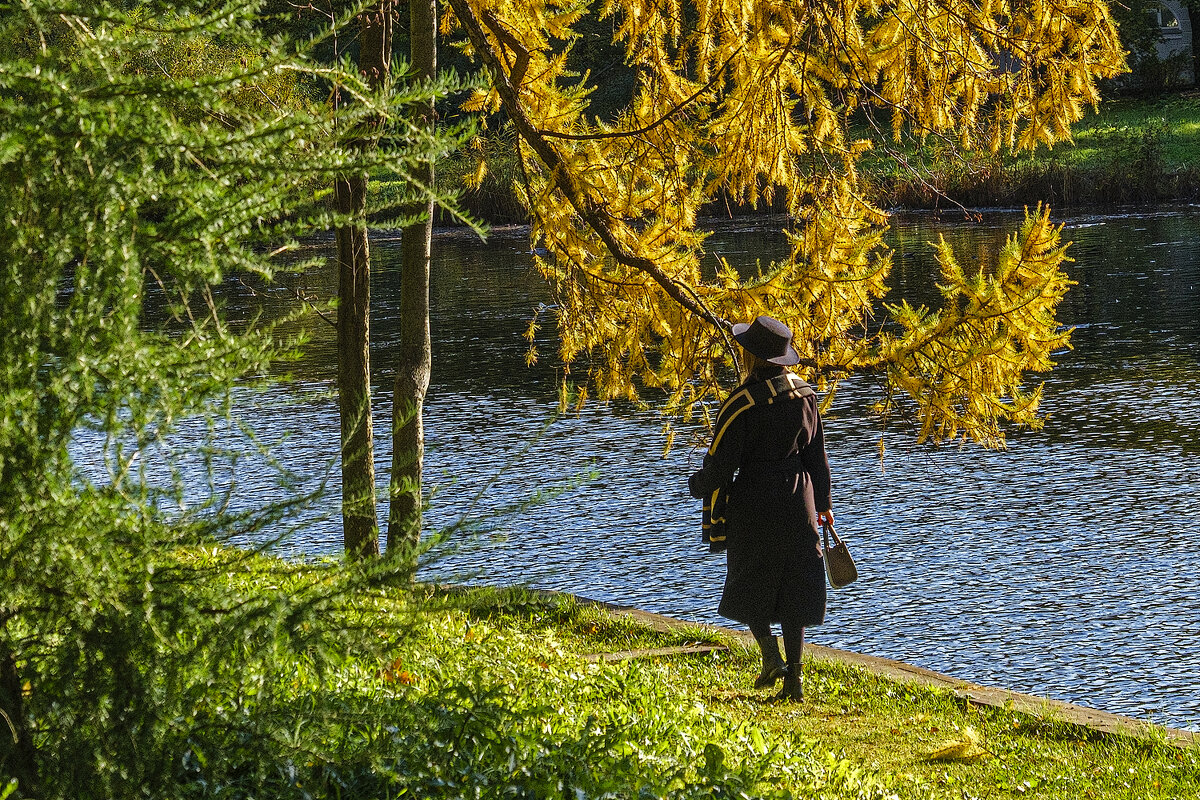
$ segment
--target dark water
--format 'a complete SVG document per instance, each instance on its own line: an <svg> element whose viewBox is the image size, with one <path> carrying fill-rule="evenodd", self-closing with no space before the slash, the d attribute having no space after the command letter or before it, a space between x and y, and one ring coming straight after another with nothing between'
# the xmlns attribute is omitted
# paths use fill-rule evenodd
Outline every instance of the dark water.
<svg viewBox="0 0 1200 800"><path fill-rule="evenodd" d="M1075 327L1074 345L1047 380L1044 431L1011 435L1008 451L918 447L907 429L882 430L858 411L875 389L866 382L845 384L826 422L839 526L860 563L860 582L830 595L828 622L810 633L816 643L898 659L977 682L1074 702L1171 725L1200 729L1200 287L1200 207L1166 212L1065 218L1075 286L1059 316ZM496 234L487 245L452 236L437 239L433 294L434 376L427 409L428 479L438 487L427 522L439 529L466 517L476 527L455 537L461 548L427 570L429 577L457 574L494 584L528 583L712 623L723 577L723 557L708 555L699 542L699 507L685 492L686 478L702 452L684 443L662 456L661 421L652 413L599 405L545 427L556 404L552 338L542 337L543 364L527 369L522 331L545 293L531 265L525 238ZM289 383L245 401L250 422L286 465L312 482L329 477L328 499L306 517L290 547L309 553L335 552L340 544L336 475L330 466L339 441L335 404L327 393L334 371L332 330L318 320L308 320L313 340ZM993 211L970 223L959 214L899 216L894 221L896 296L931 297L933 261L927 245L940 231L954 242L963 263L990 254L1020 215ZM381 267L373 292L378 433L388 430L391 347L394 343L395 241L376 244ZM731 228L710 239L711 248L738 263L779 254L784 242L778 233ZM250 457L236 469L239 503L271 497L270 471ZM564 487L575 478L583 484L530 508L512 511L536 491ZM306 290L329 294L333 278L314 274L303 277ZM383 476L391 454L381 435L376 456Z"/></svg>

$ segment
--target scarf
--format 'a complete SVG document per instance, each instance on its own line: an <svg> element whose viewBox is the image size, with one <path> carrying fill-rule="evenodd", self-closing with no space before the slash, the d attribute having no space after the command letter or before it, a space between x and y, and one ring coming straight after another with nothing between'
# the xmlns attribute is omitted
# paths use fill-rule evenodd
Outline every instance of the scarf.
<svg viewBox="0 0 1200 800"><path fill-rule="evenodd" d="M761 404L771 404L779 400L795 399L816 394L811 387L797 375L788 371L764 381L743 385L725 400L720 409L712 441L708 450L709 455L715 453L731 423L746 410ZM729 487L720 487L704 500L702 522L702 540L709 545L709 552L723 552L727 547L727 533L728 523L726 517Z"/></svg>

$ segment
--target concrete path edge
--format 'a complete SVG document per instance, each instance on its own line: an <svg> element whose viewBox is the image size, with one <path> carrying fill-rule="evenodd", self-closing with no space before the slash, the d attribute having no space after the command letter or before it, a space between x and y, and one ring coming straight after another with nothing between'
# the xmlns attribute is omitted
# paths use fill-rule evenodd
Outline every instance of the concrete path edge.
<svg viewBox="0 0 1200 800"><path fill-rule="evenodd" d="M984 706L1013 710L1043 719L1060 721L1080 726L1104 734L1148 738L1158 735L1176 746L1193 747L1200 743L1200 733L1155 724L1135 718L1099 710L1068 702L977 684L899 661L806 643L805 651L815 660L851 666L900 682L945 689L965 700ZM750 646L754 645L753 637L747 632L706 623L689 622L635 608L569 594L580 604L600 607L612 613L634 619L657 631L668 632L684 628L705 630L731 637Z"/></svg>

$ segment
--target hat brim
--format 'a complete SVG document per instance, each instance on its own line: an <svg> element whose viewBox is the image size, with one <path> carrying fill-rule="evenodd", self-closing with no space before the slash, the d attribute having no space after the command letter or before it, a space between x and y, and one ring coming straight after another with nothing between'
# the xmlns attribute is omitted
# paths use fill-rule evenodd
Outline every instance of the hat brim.
<svg viewBox="0 0 1200 800"><path fill-rule="evenodd" d="M749 352L771 364L782 366L790 366L800 363L800 357L790 342L787 344L785 354L775 357L767 357L747 346L745 335L753 323L735 323L732 327L733 338Z"/></svg>

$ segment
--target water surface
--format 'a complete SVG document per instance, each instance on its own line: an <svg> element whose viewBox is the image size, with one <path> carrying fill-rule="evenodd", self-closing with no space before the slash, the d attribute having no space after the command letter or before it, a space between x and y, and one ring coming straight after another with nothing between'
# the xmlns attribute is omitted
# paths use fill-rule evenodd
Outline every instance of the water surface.
<svg viewBox="0 0 1200 800"><path fill-rule="evenodd" d="M810 632L816 643L897 659L963 678L1183 727L1200 728L1200 453L1200 256L1200 208L1065 219L1074 287L1059 318L1076 328L1073 348L1047 378L1044 431L1012 434L1008 451L915 446L912 432L898 425L885 432L860 410L877 389L867 380L845 383L826 423L838 524L860 564L860 581L831 595L827 624ZM528 369L522 332L545 295L522 236L497 234L486 245L449 235L435 241L433 302L434 373L427 409L427 479L437 487L428 525L442 529L466 515L477 524L455 538L462 547L427 570L426 576L467 575L480 582L554 588L697 621L724 622L714 613L723 578L723 557L709 555L699 542L699 506L686 493L686 476L699 465L701 450L683 444L664 457L660 421L653 413L594 405L545 427L556 402L552 335L542 334L543 363ZM323 509L313 509L291 547L310 553L336 552L341 542L336 472L330 472L339 439L336 406L326 392L334 375L332 330L315 318L304 322L314 339L291 380L247 405L251 423L266 441L283 441L277 453L287 466L312 480L332 480ZM989 256L1021 217L1011 212L989 212L973 222L958 214L897 216L891 233L898 297L934 298L930 242L941 232L954 242L964 263ZM377 432L388 430L398 246L385 238L375 244L380 267L373 289ZM725 226L709 244L736 264L782 254L782 236L752 227ZM275 491L249 460L238 469L239 502L252 503ZM505 513L539 491L575 480L583 485L522 511ZM301 279L307 292L332 292L333 277L314 273ZM389 463L388 441L380 433L377 457L381 476Z"/></svg>

